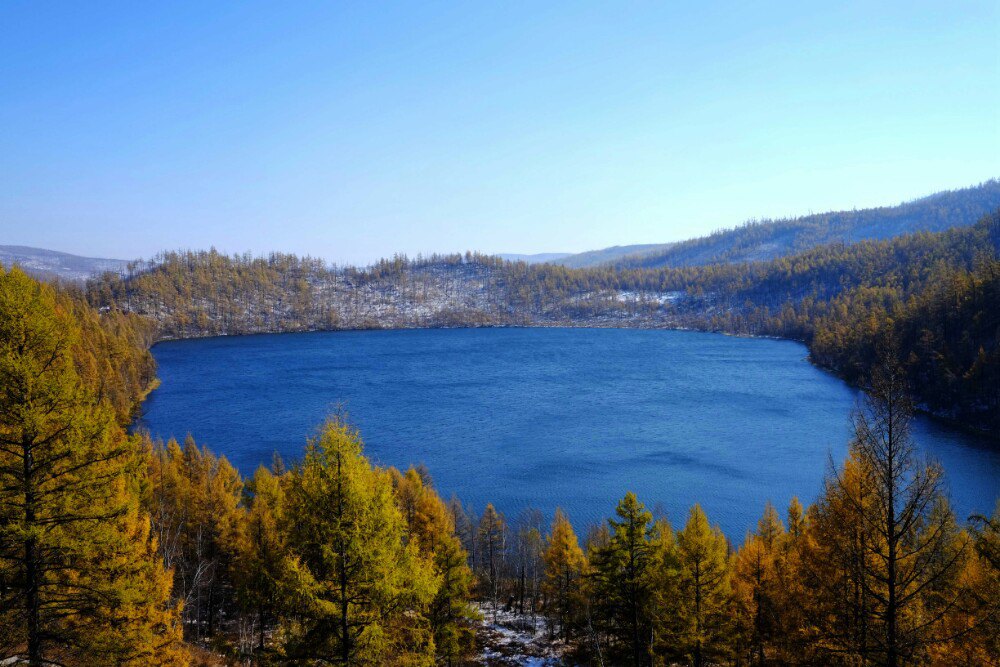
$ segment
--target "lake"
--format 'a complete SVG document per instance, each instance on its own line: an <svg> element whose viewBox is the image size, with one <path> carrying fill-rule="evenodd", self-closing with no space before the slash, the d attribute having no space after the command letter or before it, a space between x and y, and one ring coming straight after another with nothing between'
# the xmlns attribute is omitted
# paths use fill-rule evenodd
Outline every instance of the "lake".
<svg viewBox="0 0 1000 667"><path fill-rule="evenodd" d="M456 495L479 511L491 501L512 519L526 506L538 508L549 518L556 505L565 509L581 534L588 524L610 515L617 500L629 489L651 508L658 507L678 526L695 501L738 543L759 517L769 498L783 513L793 495L809 503L817 497L830 460L842 463L850 435L849 417L858 392L807 362L805 346L792 342L666 330L510 328L376 331L265 335L163 342L153 347L162 383L147 401L141 424L156 437L181 439L189 433L249 475L278 452L291 461L300 455L305 441L338 405L344 406L365 440L367 455L377 464L402 468L424 462L443 498ZM919 416L912 431L923 452L944 464L953 503L961 519L973 510L990 513L998 495L1000 446Z"/></svg>

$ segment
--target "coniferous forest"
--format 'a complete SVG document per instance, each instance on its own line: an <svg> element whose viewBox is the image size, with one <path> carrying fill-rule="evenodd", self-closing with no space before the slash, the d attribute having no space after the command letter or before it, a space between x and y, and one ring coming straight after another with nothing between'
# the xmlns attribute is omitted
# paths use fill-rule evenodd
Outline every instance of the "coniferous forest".
<svg viewBox="0 0 1000 667"><path fill-rule="evenodd" d="M693 499L685 525L673 526L626 489L607 522L587 529L558 511L550 524L531 511L509 518L489 504L479 515L434 490L433 471L382 469L366 459L361 435L342 416L332 415L292 462L276 459L246 480L224 459L193 441L157 443L126 428L156 379L149 345L156 334L148 320L119 308L92 309L81 292L37 282L16 268L0 272L0 657L35 665L262 664L469 664L476 656L479 620L510 612L537 625L566 663L603 665L882 664L983 665L1000 654L1000 505L992 516L956 517L943 490L945 471L919 457L908 434L916 379L934 380L938 364L968 365L961 383L941 386L942 395L977 396L996 368L995 319L997 216L965 230L845 247L821 248L804 257L750 269L738 289L773 293L769 277L783 270L790 292L796 279L824 296L778 310L733 315L732 326L813 328L813 354L857 354L848 358L868 398L854 416L849 458L831 465L814 505L762 506L757 528L738 543L726 538ZM187 275L225 289L234 270L253 290L286 273L269 262L207 255L175 256L137 278L152 281L187 261ZM562 294L566 281L610 281L609 274L568 272L456 258L448 261L556 285L534 294ZM710 267L684 273L637 274L632 280L660 280L660 288L732 285L727 269ZM819 278L827 271L840 271L857 282L834 291ZM406 277L421 264L402 262L372 271ZM119 289L130 284L104 282L89 289ZM152 287L126 298L151 298Z"/></svg>
<svg viewBox="0 0 1000 667"><path fill-rule="evenodd" d="M157 337L170 338L285 331L460 326L599 326L682 327L747 335L777 336L806 342L814 362L858 384L878 356L890 356L904 368L916 407L997 437L1000 430L1000 210L971 225L877 240L827 244L774 260L746 263L719 263L677 268L618 268L571 269L553 264L532 265L476 254L386 259L366 269L330 267L320 260L275 254L266 257L226 256L216 252L165 253L147 263L135 263L123 274L108 273L87 283L84 298L97 309L139 314L154 322Z"/></svg>

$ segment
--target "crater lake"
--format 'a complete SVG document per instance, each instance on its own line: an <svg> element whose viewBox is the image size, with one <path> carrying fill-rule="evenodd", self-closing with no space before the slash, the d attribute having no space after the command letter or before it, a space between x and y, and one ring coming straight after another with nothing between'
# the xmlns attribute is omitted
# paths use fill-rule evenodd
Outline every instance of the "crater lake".
<svg viewBox="0 0 1000 667"><path fill-rule="evenodd" d="M161 342L153 348L162 384L150 395L138 424L156 438L181 440L187 435L233 462L246 477L278 453L290 463L300 456L306 441L329 414L342 410L361 431L367 456L378 465L400 467L425 464L443 498L455 495L478 512L490 501L513 520L526 507L539 508L549 519L556 506L563 507L579 531L611 514L617 501L630 489L649 507L661 510L678 526L696 501L735 543L754 526L769 499L783 513L793 495L808 504L819 495L826 471L843 462L851 435L850 415L860 393L808 362L806 347L794 342L681 331L563 328L362 331L227 337ZM917 415L912 430L920 452L943 464L954 509L961 520L973 511L991 513L998 495L1000 445Z"/></svg>

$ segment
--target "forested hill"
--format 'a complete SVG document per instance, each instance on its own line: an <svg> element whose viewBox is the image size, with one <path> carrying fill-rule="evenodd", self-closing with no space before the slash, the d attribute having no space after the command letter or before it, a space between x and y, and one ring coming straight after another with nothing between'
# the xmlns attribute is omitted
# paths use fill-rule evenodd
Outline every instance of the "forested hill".
<svg viewBox="0 0 1000 667"><path fill-rule="evenodd" d="M107 274L88 283L88 298L96 307L120 309L155 319L162 338L268 332L376 328L524 325L686 327L743 334L781 336L807 342L815 361L854 381L871 362L876 349L896 341L897 354L911 376L916 398L930 411L1000 434L1000 212L986 216L974 226L853 244L832 243L792 256L764 262L661 269L573 269L549 264L531 265L475 254L440 256L415 260L398 257L365 269L329 267L319 260L285 255L228 257L212 251L163 254L152 263L131 265L124 274Z"/></svg>
<svg viewBox="0 0 1000 667"><path fill-rule="evenodd" d="M993 179L976 186L935 194L895 206L858 210L830 212L789 219L752 221L736 228L721 230L704 237L662 246L636 247L635 251L615 248L569 256L558 261L566 266L585 267L607 262L621 268L681 267L723 262L732 263L767 260L794 254L826 243L885 239L909 233L925 231L942 231L951 227L972 225L985 214L1000 207L1000 180Z"/></svg>

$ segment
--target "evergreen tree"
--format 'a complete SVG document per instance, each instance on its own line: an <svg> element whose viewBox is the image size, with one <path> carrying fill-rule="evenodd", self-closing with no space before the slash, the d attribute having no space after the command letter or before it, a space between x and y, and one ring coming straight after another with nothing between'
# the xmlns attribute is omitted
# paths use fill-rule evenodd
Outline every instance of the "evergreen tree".
<svg viewBox="0 0 1000 667"><path fill-rule="evenodd" d="M545 598L545 610L548 616L550 628L550 636L554 636L556 629L564 642L568 642L571 638L578 621L578 609L581 605L581 582L587 568L587 561L572 526L564 513L557 508L543 555L545 574L542 587Z"/></svg>
<svg viewBox="0 0 1000 667"><path fill-rule="evenodd" d="M598 549L592 559L594 609L604 634L610 639L609 654L623 664L645 665L651 662L653 572L655 545L657 535L651 514L631 491L617 505L615 518L608 520L610 535L607 545Z"/></svg>
<svg viewBox="0 0 1000 667"><path fill-rule="evenodd" d="M726 657L729 651L729 607L730 585L727 542L720 529L711 525L698 504L691 509L687 523L677 536L679 564L679 615L684 627L681 637L684 649L695 667L699 667Z"/></svg>
<svg viewBox="0 0 1000 667"><path fill-rule="evenodd" d="M395 499L390 474L373 468L363 455L361 442L355 431L341 422L330 421L307 447L303 462L291 471L286 499L290 548L296 559L295 580L286 606L287 654L291 660L326 662L350 665L395 663L432 664L435 649L425 613L440 585L414 543L404 544L406 525Z"/></svg>
<svg viewBox="0 0 1000 667"><path fill-rule="evenodd" d="M75 319L58 302L53 290L32 280L16 268L6 273L0 268L0 583L0 623L5 641L0 654L24 656L31 665L72 662L91 664L158 664L184 661L177 645L179 627L175 609L169 603L170 585L149 534L149 520L139 507L139 484L143 463L141 446L121 429L113 407L79 379L73 354L82 333Z"/></svg>

